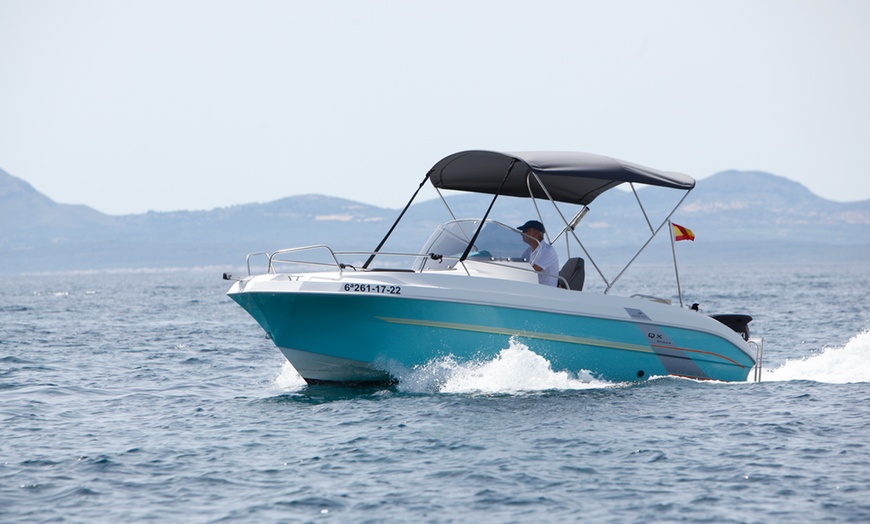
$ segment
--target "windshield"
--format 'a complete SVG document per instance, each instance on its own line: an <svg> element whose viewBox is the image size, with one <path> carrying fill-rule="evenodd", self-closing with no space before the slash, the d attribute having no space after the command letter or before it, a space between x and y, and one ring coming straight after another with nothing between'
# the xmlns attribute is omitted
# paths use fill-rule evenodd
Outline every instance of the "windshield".
<svg viewBox="0 0 870 524"><path fill-rule="evenodd" d="M523 256L529 247L522 239L522 234L518 230L495 221L487 220L477 238L467 258L482 261L528 262ZM432 254L438 256L457 259L461 257L480 223L478 218L452 221L438 226L423 247L421 253ZM427 259L418 260L416 269L422 269Z"/></svg>

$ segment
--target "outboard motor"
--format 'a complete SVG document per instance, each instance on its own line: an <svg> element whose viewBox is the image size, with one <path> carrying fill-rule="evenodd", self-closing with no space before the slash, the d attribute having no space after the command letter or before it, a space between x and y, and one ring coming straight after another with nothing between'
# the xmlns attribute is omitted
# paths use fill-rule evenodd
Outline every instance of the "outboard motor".
<svg viewBox="0 0 870 524"><path fill-rule="evenodd" d="M748 315L736 314L722 314L720 315L711 315L712 318L727 326L734 331L740 334L744 340L748 341L750 337L750 333L748 325L752 320L752 317Z"/></svg>

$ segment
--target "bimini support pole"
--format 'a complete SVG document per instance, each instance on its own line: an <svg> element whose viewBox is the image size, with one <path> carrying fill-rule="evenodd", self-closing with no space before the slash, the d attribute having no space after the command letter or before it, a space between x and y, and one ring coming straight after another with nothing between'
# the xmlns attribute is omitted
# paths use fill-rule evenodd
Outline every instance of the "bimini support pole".
<svg viewBox="0 0 870 524"><path fill-rule="evenodd" d="M566 244L566 250L569 258L571 258L570 240L567 232L574 232L582 219L588 212L590 208L588 206L584 205L571 221L564 226L562 230L558 233L551 243L551 244L555 244L555 242L565 234Z"/></svg>
<svg viewBox="0 0 870 524"><path fill-rule="evenodd" d="M468 244L459 261L460 263L465 261L469 255L491 211L496 200L499 196L503 187L507 180L518 158L512 158L512 159L506 171L505 175L493 197L493 198L477 229Z"/></svg>
<svg viewBox="0 0 870 524"><path fill-rule="evenodd" d="M531 189L530 179L533 175L539 186L553 205L554 208L561 218L565 226L555 238L553 242L559 238L562 234L567 232L572 235L588 260L596 270L604 282L608 290L611 285L597 264L588 252L583 244L577 235L575 230L576 226L589 209L587 205L583 207L569 224L561 210L556 204L549 192L535 172L530 174L527 183L532 201L535 202L534 196ZM538 215L543 223L539 210ZM568 239L566 233L566 245ZM570 249L568 249L569 256L570 258ZM535 206L537 212L537 204Z"/></svg>
<svg viewBox="0 0 870 524"><path fill-rule="evenodd" d="M361 269L367 269L370 264L383 246L415 199L417 195L429 178L431 171L429 171L421 182L409 201L385 236L378 245L363 265Z"/></svg>
<svg viewBox="0 0 870 524"><path fill-rule="evenodd" d="M681 308L684 306L679 273L678 268L675 244L675 237L673 224L669 218L668 222L669 232L669 236L672 250L674 265L677 286L680 303Z"/></svg>
<svg viewBox="0 0 870 524"><path fill-rule="evenodd" d="M651 235L643 245L607 287L603 293L607 294L613 286L636 260L639 256L659 233L664 226L669 224L672 216L682 204L689 194L691 190L687 190L680 200L658 227L658 228L653 231Z"/></svg>

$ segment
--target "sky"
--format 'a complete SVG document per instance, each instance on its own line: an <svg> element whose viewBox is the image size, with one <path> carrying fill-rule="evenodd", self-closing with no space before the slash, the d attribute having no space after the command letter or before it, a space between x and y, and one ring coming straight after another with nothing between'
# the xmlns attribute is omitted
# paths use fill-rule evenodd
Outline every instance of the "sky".
<svg viewBox="0 0 870 524"><path fill-rule="evenodd" d="M845 202L870 199L870 2L862 0L767 0L459 1L341 0L332 1L0 0L0 167L60 203L83 204L112 215L215 208L314 193L341 197L388 208L401 208L432 165L453 152L470 149L586 151L702 178L730 169L764 171L795 180L826 199Z"/></svg>

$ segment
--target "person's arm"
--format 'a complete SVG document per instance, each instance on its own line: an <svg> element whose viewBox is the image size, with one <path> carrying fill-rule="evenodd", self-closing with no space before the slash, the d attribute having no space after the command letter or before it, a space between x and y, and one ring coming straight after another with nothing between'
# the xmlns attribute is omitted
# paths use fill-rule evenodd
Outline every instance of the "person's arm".
<svg viewBox="0 0 870 524"><path fill-rule="evenodd" d="M537 245L539 246L534 249L530 249L529 257L529 261L531 265L535 271L540 272L544 270L544 268L540 266L535 263L540 255L542 254L540 249L540 244Z"/></svg>

